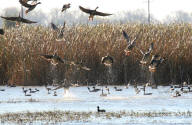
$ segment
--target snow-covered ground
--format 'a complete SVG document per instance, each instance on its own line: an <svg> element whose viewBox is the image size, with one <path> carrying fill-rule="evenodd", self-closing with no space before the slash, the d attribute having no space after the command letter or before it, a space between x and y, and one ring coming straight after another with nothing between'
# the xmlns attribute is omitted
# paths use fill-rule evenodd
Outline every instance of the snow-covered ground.
<svg viewBox="0 0 192 125"><path fill-rule="evenodd" d="M0 91L0 114L10 113L25 112L32 112L55 111L57 110L62 111L87 112L97 112L96 107L99 106L107 112L116 112L123 111L128 112L132 111L137 112L160 112L164 111L169 112L183 112L192 111L192 92L182 94L180 97L172 97L173 93L170 93L170 87L159 86L158 89L152 89L149 87L146 88L146 92L152 93L152 95L143 95L142 91L138 94L136 94L132 86L127 89L122 86L118 86L118 88L122 88L124 90L119 92L114 90L113 86L109 86L110 94L105 97L100 97L101 91L94 93L90 93L86 87L71 87L68 92L64 95L64 89L57 90L57 96L53 96L54 92L53 90L49 95L45 87L31 86L24 88L27 89L32 88L33 90L36 88L40 90L39 92L33 93L29 96L25 96L22 89L22 86L13 88L2 86L0 86L0 89L5 89L5 91ZM100 119L94 120L90 123L82 123L85 124L114 123L123 124L132 123L137 124L135 123L146 124L171 124L175 123L184 124L192 124L192 117L170 116L167 117L141 117L135 118L129 117L118 119L114 119L113 121L109 120L104 120ZM104 93L108 93L107 92L104 88ZM101 88L99 85L97 88ZM65 124L71 124L70 123Z"/></svg>

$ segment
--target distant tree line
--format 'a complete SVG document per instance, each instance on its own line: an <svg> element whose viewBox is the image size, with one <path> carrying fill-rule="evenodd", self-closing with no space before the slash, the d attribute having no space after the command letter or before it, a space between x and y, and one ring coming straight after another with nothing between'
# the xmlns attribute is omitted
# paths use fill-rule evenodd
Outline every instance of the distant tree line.
<svg viewBox="0 0 192 125"><path fill-rule="evenodd" d="M82 13L77 10L72 11L68 11L64 13L61 13L61 11L62 10L54 8L56 9L52 9L50 13L45 13L42 11L35 11L26 15L24 15L24 17L38 22L38 24L40 24L44 26L49 26L51 22L55 23L57 25L62 25L64 20L69 25L87 24L91 25L92 23L93 25L103 23L116 23L121 24L128 23L146 23L148 22L147 13L143 10L139 9L139 10L123 12L119 12L110 17L104 18L99 18L101 17L95 18L95 20L91 22L87 20L88 16L86 14ZM173 14L174 15L169 15L161 22L154 18L152 14L151 19L152 23L191 23L192 21L192 13L188 13L183 11L178 11ZM6 16L18 16L20 11L19 9L14 7L10 7L3 10L0 14ZM12 22L7 22L7 21L3 24L5 25L10 24L11 26L15 24ZM1 27L3 21L1 18L0 21L0 25Z"/></svg>

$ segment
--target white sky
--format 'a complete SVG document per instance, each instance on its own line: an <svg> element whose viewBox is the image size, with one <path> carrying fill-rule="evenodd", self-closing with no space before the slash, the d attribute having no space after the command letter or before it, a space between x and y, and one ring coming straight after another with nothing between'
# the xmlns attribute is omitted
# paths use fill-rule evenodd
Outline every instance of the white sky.
<svg viewBox="0 0 192 125"><path fill-rule="evenodd" d="M81 6L86 7L93 9L97 6L99 6L99 9L97 10L109 13L117 14L117 12L126 11L133 11L139 9L144 9L147 13L147 0L39 0L43 3L42 4L37 6L36 10L41 9L45 12L49 12L52 8L62 8L62 5L66 3L71 3L71 10L77 10L79 5L83 5ZM151 2L151 12L154 17L160 20L161 20L167 16L168 15L170 15L176 11L178 11L180 10L185 12L192 13L192 0L150 0ZM0 0L0 11L1 13L2 9L9 7L16 7L20 8L19 0Z"/></svg>

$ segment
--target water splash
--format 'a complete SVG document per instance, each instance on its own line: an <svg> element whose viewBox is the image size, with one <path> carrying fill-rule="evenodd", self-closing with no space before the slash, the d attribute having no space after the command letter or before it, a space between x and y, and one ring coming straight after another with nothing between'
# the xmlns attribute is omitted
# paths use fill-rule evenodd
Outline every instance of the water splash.
<svg viewBox="0 0 192 125"><path fill-rule="evenodd" d="M142 80L147 81L148 75L148 69L146 65L141 65L140 76Z"/></svg>
<svg viewBox="0 0 192 125"><path fill-rule="evenodd" d="M155 77L154 76L155 72L150 72L150 81L149 81L152 85L155 84Z"/></svg>
<svg viewBox="0 0 192 125"><path fill-rule="evenodd" d="M57 85L58 83L57 75L57 71L56 67L57 69L56 65L52 65L51 63L50 68L51 72L50 70L53 81L52 79L52 85Z"/></svg>
<svg viewBox="0 0 192 125"><path fill-rule="evenodd" d="M114 75L113 72L112 67L107 67L107 83L110 84L108 83L113 83L114 79Z"/></svg>
<svg viewBox="0 0 192 125"><path fill-rule="evenodd" d="M68 88L64 88L64 98L68 99L72 99L76 98L76 96L68 90L70 89Z"/></svg>

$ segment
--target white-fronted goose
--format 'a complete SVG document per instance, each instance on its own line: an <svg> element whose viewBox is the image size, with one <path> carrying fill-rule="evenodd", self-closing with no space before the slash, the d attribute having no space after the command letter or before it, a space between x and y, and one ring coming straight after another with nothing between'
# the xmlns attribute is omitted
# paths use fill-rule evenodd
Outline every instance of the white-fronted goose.
<svg viewBox="0 0 192 125"><path fill-rule="evenodd" d="M94 10L83 8L85 7L79 6L80 10L88 14L90 14L89 19L90 20L92 20L92 22L95 15L100 16L109 16L113 14L111 14L105 13L97 11L95 11L99 8L97 6Z"/></svg>

